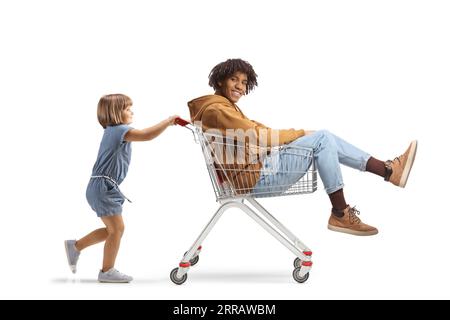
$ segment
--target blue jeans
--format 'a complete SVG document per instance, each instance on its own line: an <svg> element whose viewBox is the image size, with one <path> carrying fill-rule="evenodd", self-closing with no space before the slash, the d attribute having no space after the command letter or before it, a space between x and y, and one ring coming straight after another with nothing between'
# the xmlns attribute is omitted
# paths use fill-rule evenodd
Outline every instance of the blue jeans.
<svg viewBox="0 0 450 320"><path fill-rule="evenodd" d="M287 190L288 186L292 185L298 181L305 173L311 164L312 159L308 153L295 147L309 148L313 150L315 163L320 176L325 188L325 191L330 194L344 187L340 164L365 172L367 161L371 156L367 153L357 148L326 130L321 130L309 135L301 137L282 147L280 151L269 155L264 161L260 177L253 190L256 193L261 191L268 192L272 191L280 194ZM285 190L279 190L281 184Z"/></svg>

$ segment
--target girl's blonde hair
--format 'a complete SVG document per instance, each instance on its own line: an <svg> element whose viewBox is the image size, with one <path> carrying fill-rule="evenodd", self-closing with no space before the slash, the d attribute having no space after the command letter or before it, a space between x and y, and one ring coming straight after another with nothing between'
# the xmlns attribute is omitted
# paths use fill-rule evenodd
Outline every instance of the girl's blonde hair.
<svg viewBox="0 0 450 320"><path fill-rule="evenodd" d="M105 128L108 126L121 124L124 123L123 118L123 110L132 105L133 104L132 100L128 96L121 94L110 94L102 97L101 98L98 103L97 114L98 120L102 127Z"/></svg>

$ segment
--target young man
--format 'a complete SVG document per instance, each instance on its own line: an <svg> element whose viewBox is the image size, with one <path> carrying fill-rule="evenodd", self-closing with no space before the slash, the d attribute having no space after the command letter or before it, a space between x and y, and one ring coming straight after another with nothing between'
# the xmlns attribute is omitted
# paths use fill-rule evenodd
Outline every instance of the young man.
<svg viewBox="0 0 450 320"><path fill-rule="evenodd" d="M209 74L209 85L215 90L215 94L200 97L188 102L192 122L201 121L203 130L218 130L224 134L231 129L253 133L257 146L266 147L281 145L312 148L318 171L332 205L331 215L328 224L329 230L362 236L374 235L379 232L375 227L365 224L357 217L359 211L348 205L344 197L343 188L343 181L340 166L341 164L363 171L367 171L382 177L396 186L405 187L415 156L417 148L417 140L412 141L406 151L400 156L384 162L375 158L331 133L325 130L315 131L306 131L302 129L274 130L260 123L247 118L236 104L240 98L253 90L257 85L257 76L252 66L247 62L240 59L230 59L215 66ZM230 182L238 189L247 192L262 185L267 186L271 184L267 176L251 174L260 170L264 164L259 161L248 161L242 164L233 166L233 175ZM286 179L293 184L300 178L298 162L286 153L281 159L283 168L288 172ZM265 138L262 144L261 136ZM282 153L289 148L283 148Z"/></svg>

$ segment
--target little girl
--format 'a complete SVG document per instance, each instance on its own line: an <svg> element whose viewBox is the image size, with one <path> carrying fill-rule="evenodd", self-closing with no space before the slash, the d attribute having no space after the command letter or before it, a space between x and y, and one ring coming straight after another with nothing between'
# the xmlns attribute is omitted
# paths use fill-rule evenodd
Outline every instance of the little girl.
<svg viewBox="0 0 450 320"><path fill-rule="evenodd" d="M118 187L126 176L131 157L131 141L146 141L154 139L165 130L168 126L173 125L175 120L178 116L174 115L151 127L140 130L135 129L129 126L132 121L133 113L131 109L132 101L128 96L121 94L110 94L102 97L98 104L97 112L98 122L105 128L98 154L86 192L87 201L91 207L101 219L106 227L95 230L79 240L65 240L65 246L68 262L72 272L76 273L76 266L81 251L87 247L105 240L103 264L98 276L98 282L130 282L133 278L120 272L114 268L115 261L120 245L121 238L124 231L124 223L122 217L122 206L125 199L129 201Z"/></svg>

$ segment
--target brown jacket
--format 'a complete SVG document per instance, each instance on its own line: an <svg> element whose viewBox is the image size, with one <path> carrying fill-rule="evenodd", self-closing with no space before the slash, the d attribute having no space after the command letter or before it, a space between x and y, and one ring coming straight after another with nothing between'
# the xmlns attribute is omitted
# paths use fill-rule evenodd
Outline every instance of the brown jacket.
<svg viewBox="0 0 450 320"><path fill-rule="evenodd" d="M272 129L258 122L251 120L245 116L239 108L225 97L218 95L206 95L188 102L191 120L192 122L201 121L203 130L213 129L220 130L224 136L227 129L241 129L254 135L254 140L257 144L256 149L260 147L268 147L285 144L289 143L305 134L303 129L299 130L290 129L286 130L278 130ZM238 193L246 193L252 190L259 178L259 172L262 166L261 161L253 161L255 152L246 143L245 158L245 163L223 164L220 166L223 170L218 174L222 179L231 183Z"/></svg>

